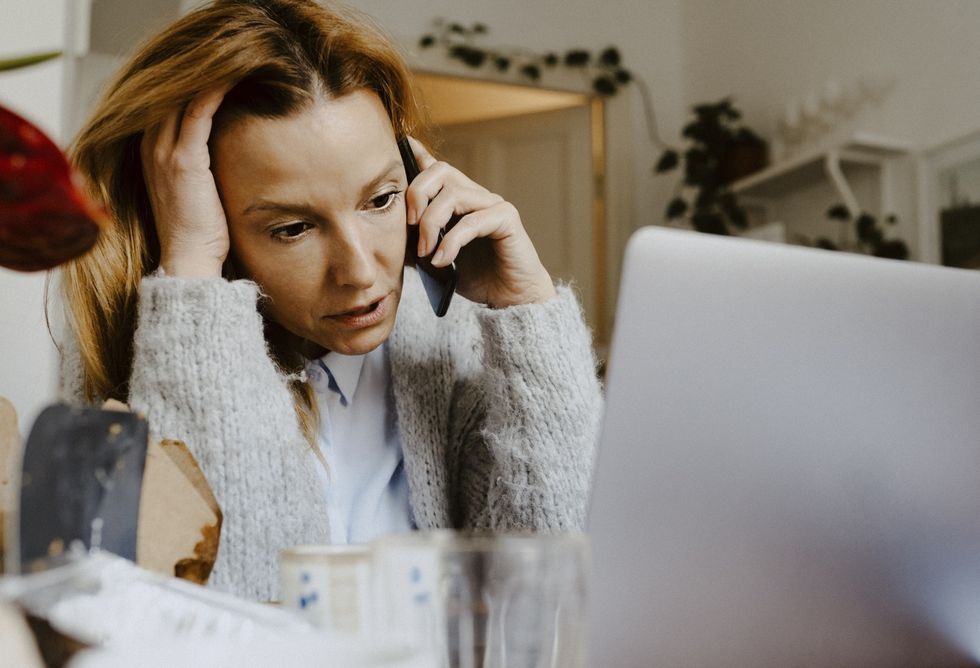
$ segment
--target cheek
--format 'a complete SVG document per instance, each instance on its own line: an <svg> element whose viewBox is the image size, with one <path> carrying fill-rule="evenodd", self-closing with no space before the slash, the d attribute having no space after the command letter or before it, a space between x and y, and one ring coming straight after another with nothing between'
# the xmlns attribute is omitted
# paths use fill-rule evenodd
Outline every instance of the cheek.
<svg viewBox="0 0 980 668"><path fill-rule="evenodd" d="M311 301L320 291L320 278L323 269L321 255L318 250L310 247L292 247L273 243L263 239L258 241L245 237L232 239L232 259L237 276L255 281L268 298L266 305L269 314L282 324L286 325L288 320L308 311Z"/></svg>
<svg viewBox="0 0 980 668"><path fill-rule="evenodd" d="M405 221L405 215L403 211L401 214L393 217L393 221L386 226L384 239L381 245L381 255L384 257L386 266L394 263L403 264L406 254L408 233Z"/></svg>
<svg viewBox="0 0 980 668"><path fill-rule="evenodd" d="M268 317L296 335L305 338L312 338L316 328L317 313L323 312L322 285L313 274L293 265L284 264L263 273L254 275L254 279L259 285L266 298L262 307Z"/></svg>

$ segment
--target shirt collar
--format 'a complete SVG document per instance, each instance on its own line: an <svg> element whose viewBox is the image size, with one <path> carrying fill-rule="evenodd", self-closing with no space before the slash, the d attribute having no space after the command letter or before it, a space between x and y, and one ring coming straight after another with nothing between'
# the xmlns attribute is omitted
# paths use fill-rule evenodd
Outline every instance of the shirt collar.
<svg viewBox="0 0 980 668"><path fill-rule="evenodd" d="M334 352L329 352L320 359L329 370L339 389L345 405L351 401L357 389L366 355L345 355Z"/></svg>

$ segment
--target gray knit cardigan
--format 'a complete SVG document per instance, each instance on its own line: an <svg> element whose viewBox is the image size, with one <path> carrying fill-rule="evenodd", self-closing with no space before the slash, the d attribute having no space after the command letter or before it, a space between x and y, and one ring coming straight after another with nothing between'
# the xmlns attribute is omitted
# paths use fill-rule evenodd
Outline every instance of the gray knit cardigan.
<svg viewBox="0 0 980 668"><path fill-rule="evenodd" d="M496 530L564 530L584 527L596 437L602 405L590 335L572 290L559 285L558 296L543 304L493 309L457 298L445 319L433 316L414 270L406 270L403 295L389 344L394 403L414 514L418 527ZM141 286L129 399L129 406L147 416L152 437L182 439L198 459L224 513L218 559L209 582L217 588L258 601L278 598L278 554L292 545L328 542L327 512L310 447L300 431L286 379L269 356L257 303L261 297L257 285L248 281L145 277ZM69 400L80 400L81 376L77 344L67 340L62 348L62 396Z"/></svg>

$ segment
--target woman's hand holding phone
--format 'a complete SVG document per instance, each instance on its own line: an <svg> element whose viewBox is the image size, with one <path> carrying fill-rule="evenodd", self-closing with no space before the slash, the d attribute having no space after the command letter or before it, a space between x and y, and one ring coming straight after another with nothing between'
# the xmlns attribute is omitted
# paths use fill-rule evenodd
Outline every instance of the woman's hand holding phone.
<svg viewBox="0 0 980 668"><path fill-rule="evenodd" d="M220 277L230 244L227 222L210 166L208 143L214 114L228 89L222 87L206 91L195 98L183 109L178 108L169 113L162 123L144 133L140 148L144 176L159 238L161 255L160 267L169 275L190 278Z"/></svg>
<svg viewBox="0 0 980 668"><path fill-rule="evenodd" d="M556 295L552 279L540 260L515 207L498 195L490 192L447 163L438 161L415 138L408 138L421 171L408 188L406 198L408 224L419 226L418 256L423 257L433 253L432 264L438 268L457 262L458 277L457 292L470 300L500 308L512 305L543 302ZM439 232L455 214L462 216L457 224L445 233L442 243L438 243Z"/></svg>

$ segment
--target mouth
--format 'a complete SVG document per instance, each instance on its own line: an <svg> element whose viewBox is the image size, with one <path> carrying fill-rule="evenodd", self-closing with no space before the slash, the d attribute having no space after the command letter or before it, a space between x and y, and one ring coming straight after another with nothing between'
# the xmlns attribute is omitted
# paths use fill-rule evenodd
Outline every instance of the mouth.
<svg viewBox="0 0 980 668"><path fill-rule="evenodd" d="M338 315L345 316L357 316L369 313L376 309L381 300L381 299L361 307L356 308Z"/></svg>
<svg viewBox="0 0 980 668"><path fill-rule="evenodd" d="M326 318L348 328L362 328L376 324L385 318L390 307L390 295L385 295L373 301L333 315L326 316Z"/></svg>

